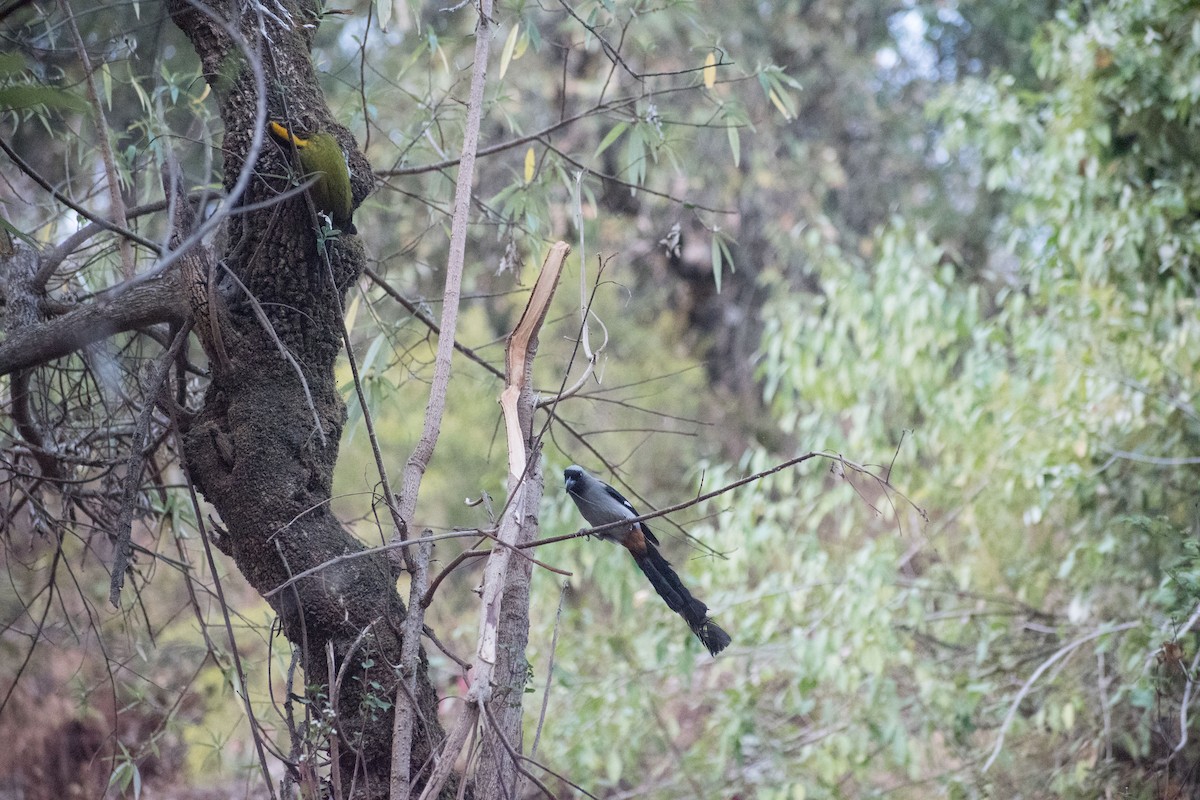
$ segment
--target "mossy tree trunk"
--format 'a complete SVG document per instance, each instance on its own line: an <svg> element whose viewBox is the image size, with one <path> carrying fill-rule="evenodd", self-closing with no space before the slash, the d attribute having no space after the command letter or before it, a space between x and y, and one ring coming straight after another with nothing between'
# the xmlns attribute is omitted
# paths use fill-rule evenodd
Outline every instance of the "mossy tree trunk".
<svg viewBox="0 0 1200 800"><path fill-rule="evenodd" d="M330 512L331 484L346 409L336 389L334 367L342 347L343 301L364 267L364 251L356 236L344 236L320 243L303 193L272 203L287 186L287 153L264 140L242 206L255 209L230 218L226 249L216 257L237 281L216 270L224 309L217 316L225 359L215 360L202 411L190 421L184 439L183 458L192 481L218 511L226 533L220 544L254 588L266 595L296 574L364 547ZM339 770L342 791L355 798L387 797L391 749L391 721L400 651L400 624L406 612L385 556L368 556L341 562L267 597L281 618L284 634L300 651L305 683L325 691L339 678L336 702ZM319 19L319 4L294 0L271 4L271 14L255 3L174 1L171 16L193 43L217 100L226 132L222 149L228 191L249 158L259 118L254 63L257 52L265 80L267 114L304 130L333 132L348 153L356 204L370 192L373 173L347 130L330 117L309 55ZM419 712L410 758L411 774L420 782L432 749L444 734L437 722L436 699L423 653L417 687ZM329 674L326 649L332 647L335 675Z"/></svg>

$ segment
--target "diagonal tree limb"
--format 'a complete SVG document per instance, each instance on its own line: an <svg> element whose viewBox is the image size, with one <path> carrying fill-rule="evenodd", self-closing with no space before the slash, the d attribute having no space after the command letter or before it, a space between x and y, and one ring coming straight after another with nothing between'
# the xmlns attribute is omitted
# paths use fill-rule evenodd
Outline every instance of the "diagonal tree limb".
<svg viewBox="0 0 1200 800"><path fill-rule="evenodd" d="M181 323L188 314L181 300L176 272L172 271L144 281L123 292L117 292L97 302L79 306L64 314L40 324L11 331L0 345L0 377L21 369L37 366L118 333L166 322Z"/></svg>
<svg viewBox="0 0 1200 800"><path fill-rule="evenodd" d="M117 234L125 239L138 243L154 252L158 252L159 248L157 244L131 230L92 213L69 198L39 173L15 151L7 141L0 139L0 148L21 171L61 203L102 228Z"/></svg>

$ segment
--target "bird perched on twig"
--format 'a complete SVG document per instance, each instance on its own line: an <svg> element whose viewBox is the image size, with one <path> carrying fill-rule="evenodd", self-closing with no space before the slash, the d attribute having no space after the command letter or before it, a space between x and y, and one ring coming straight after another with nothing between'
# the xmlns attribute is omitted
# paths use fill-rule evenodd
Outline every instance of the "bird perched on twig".
<svg viewBox="0 0 1200 800"><path fill-rule="evenodd" d="M658 541L645 523L641 521L622 526L616 526L597 533L599 537L621 544L628 550L655 590L671 609L681 616L712 655L716 655L731 643L731 637L708 617L708 607L689 592L669 563L657 549ZM629 501L610 485L592 476L579 466L573 465L564 470L565 488L585 519L595 527L635 518L639 515Z"/></svg>

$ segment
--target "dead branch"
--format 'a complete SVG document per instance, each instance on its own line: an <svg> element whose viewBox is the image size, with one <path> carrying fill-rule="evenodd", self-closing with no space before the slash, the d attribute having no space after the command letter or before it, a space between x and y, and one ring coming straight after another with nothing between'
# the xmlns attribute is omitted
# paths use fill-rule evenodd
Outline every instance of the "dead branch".
<svg viewBox="0 0 1200 800"><path fill-rule="evenodd" d="M421 799L436 797L470 732L480 720L480 707L491 699L501 633L501 613L509 576L510 551L531 528L528 519L535 520L542 485L539 465L530 462L529 416L532 412L532 402L526 410L520 404L522 390L529 387L532 362L537 346L537 336L546 314L570 247L561 241L551 248L525 310L510 336L506 353L507 380L501 398L508 447L509 499L499 525L498 538L504 546L492 548L484 572L479 635L465 705L450 735Z"/></svg>

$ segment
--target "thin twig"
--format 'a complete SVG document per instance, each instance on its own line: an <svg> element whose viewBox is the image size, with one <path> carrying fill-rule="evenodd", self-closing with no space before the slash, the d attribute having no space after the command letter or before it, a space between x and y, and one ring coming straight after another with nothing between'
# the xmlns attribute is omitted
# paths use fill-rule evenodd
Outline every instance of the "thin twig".
<svg viewBox="0 0 1200 800"><path fill-rule="evenodd" d="M640 82L644 80L644 76L634 71L624 60L619 53L619 49L612 46L598 29L580 17L566 0L559 0L562 6L571 17L594 36L608 57L614 64L618 64L635 80Z"/></svg>
<svg viewBox="0 0 1200 800"><path fill-rule="evenodd" d="M624 520L580 530L574 533L551 537L516 546L519 548L534 547L585 536L597 535L610 529L656 518L688 508L785 469L815 458L827 458L876 479L883 487L891 489L891 486L862 466L848 461L839 455L823 452L810 451L804 454L780 463L772 467L745 477L712 491L674 505Z"/></svg>
<svg viewBox="0 0 1200 800"><path fill-rule="evenodd" d="M345 796L341 782L340 755L340 732L331 732L329 736L330 759L332 766L330 774L334 800L344 800ZM329 706L332 710L337 708L339 683L333 680L335 673L334 641L330 638L326 643L326 670L330 679L329 694Z"/></svg>
<svg viewBox="0 0 1200 800"><path fill-rule="evenodd" d="M14 693L21 678L30 663L39 642L43 640L42 632L44 631L50 608L54 605L54 598L57 588L58 569L63 560L63 535L61 531L56 537L54 552L49 571L49 575L45 588L47 592L46 604L34 630L28 651L14 675L12 681L0 702L0 715L2 715ZM36 595L25 606L27 614L32 618L32 613L29 609Z"/></svg>
<svg viewBox="0 0 1200 800"><path fill-rule="evenodd" d="M421 435L403 469L399 516L403 525L394 533L393 542L406 540L414 516L423 475L434 453L440 433L450 378L461 292L474 170L481 124L491 33L490 21L492 10L492 0L480 0L472 74L459 170L457 176L440 327L433 377ZM415 625L406 627L402 652L407 658L401 662L401 684L406 686L409 671L415 674L423 608L420 604L428 581L428 563L432 548L422 544L419 558L406 558L413 578L409 615L418 615ZM410 795L410 761L406 754L396 754L397 747L411 742L411 727L416 708L414 703L411 714L397 709L393 731L393 754L391 784L391 800L407 800ZM441 762L437 762L421 797L438 795L459 750L446 749ZM459 722L464 725L470 715L465 711Z"/></svg>
<svg viewBox="0 0 1200 800"><path fill-rule="evenodd" d="M439 584L452 572L465 561L469 559L489 555L492 549L481 550L472 548L458 554L436 577L422 599L422 605L428 607ZM481 532L481 540L488 539L502 546L509 547L513 553L535 565L550 572L566 577L570 577L574 574L567 570L555 567L522 552L523 548L521 544L509 544L503 541L498 535L486 530Z"/></svg>
<svg viewBox="0 0 1200 800"><path fill-rule="evenodd" d="M1002 749L1007 732L1014 719L1020 704L1041 675L1061 659L1085 644L1103 636L1134 628L1141 624L1140 622L1129 622L1110 628L1103 628L1073 640L1056 651L1048 658L1040 664L1023 685L1015 697L1001 725L993 751L981 770L985 773L995 761Z"/></svg>
<svg viewBox="0 0 1200 800"><path fill-rule="evenodd" d="M1166 765L1180 752L1185 748L1189 740L1188 723L1190 702L1195 684L1193 676L1200 665L1200 650L1198 650L1193 660L1190 671L1185 675L1186 683L1181 703L1180 714L1180 740L1168 755L1159 761L1159 765ZM1200 603L1197 608L1179 633L1188 633L1200 620Z"/></svg>
<svg viewBox="0 0 1200 800"><path fill-rule="evenodd" d="M120 592L123 587L131 553L132 520L136 503L136 497L144 465L143 444L147 436L155 407L155 399L163 386L168 372L192 328L190 322L180 328L168 350L163 354L148 382L146 404L142 411L130 442L130 452L127 460L120 512L115 533L115 549L110 581L110 603L116 608L120 608Z"/></svg>
<svg viewBox="0 0 1200 800"><path fill-rule="evenodd" d="M412 743L415 718L421 714L416 698L417 674L420 667L420 637L424 627L425 606L421 603L428 583L428 566L432 552L432 544L424 543L404 551L408 562L416 566L412 571L407 613L402 624L402 636L398 669L398 687L394 705L392 736L392 756L390 776L390 800L409 800L412 785L411 776Z"/></svg>
<svg viewBox="0 0 1200 800"><path fill-rule="evenodd" d="M470 669L470 664L461 658L451 650L439 639L430 626L426 624L423 628L422 633L431 640L434 644L444 655L455 663L466 672Z"/></svg>
<svg viewBox="0 0 1200 800"><path fill-rule="evenodd" d="M251 705L244 669L237 644L227 603L213 554L209 534L203 520L202 510L185 460L180 460L180 467L183 471L201 540L221 611L237 676L240 684L240 693L247 716L264 780L270 797L275 800L276 796L274 785L266 759L259 727ZM173 418L172 422L178 436L178 420Z"/></svg>
<svg viewBox="0 0 1200 800"><path fill-rule="evenodd" d="M393 287L380 275L368 266L364 270L363 274L371 280L387 294L436 335L440 337L441 329L437 322L430 317L416 304ZM454 344L455 349L472 361L478 364L497 378L504 379L504 372L486 360L472 349L463 345L456 340Z"/></svg>
<svg viewBox="0 0 1200 800"><path fill-rule="evenodd" d="M299 572L282 583L262 594L263 599L268 599L277 593L303 579L309 577L330 567L356 559L372 557L391 550L429 542L434 542L447 539L479 536L479 531L470 530L468 531L456 531L417 538L399 542L393 542L383 545L345 554L331 558L315 566Z"/></svg>
<svg viewBox="0 0 1200 800"><path fill-rule="evenodd" d="M509 756L517 772L534 783L543 794L551 800L557 800L557 796L538 778L522 766L521 757L514 749L495 720L487 703L481 703L486 721L490 724L495 734L495 739L501 742L503 748Z"/></svg>
<svg viewBox="0 0 1200 800"><path fill-rule="evenodd" d="M125 227L117 224L95 214L72 200L50 182L42 176L11 147L4 139L0 139L0 148L24 174L40 186L56 200L92 222L107 230L139 244L156 253L161 250L157 244Z"/></svg>
<svg viewBox="0 0 1200 800"><path fill-rule="evenodd" d="M536 758L537 751L540 741L548 707L561 620L566 594L569 588L569 582L563 581L560 591L560 596L556 613L545 685L543 689L543 700L535 733L530 752L530 758Z"/></svg>
<svg viewBox="0 0 1200 800"><path fill-rule="evenodd" d="M407 540L407 522L396 505L396 499L392 492L389 478L382 455L381 449L363 387L356 357L354 353L349 331L342 316L341 333L356 392L372 451L384 496L384 501L392 519L395 530L393 536L393 540ZM337 288L328 252L325 248L321 248L321 252L329 279L336 296ZM406 548L403 553L410 572L415 571L416 567L409 556L409 552ZM393 568L399 565L394 563Z"/></svg>
<svg viewBox="0 0 1200 800"><path fill-rule="evenodd" d="M491 550L469 549L460 552L438 574L430 583L420 602L421 607L426 608L430 605L434 594L444 579L460 565L468 559L487 555Z"/></svg>
<svg viewBox="0 0 1200 800"><path fill-rule="evenodd" d="M101 159L104 166L107 192L115 224L123 228L128 227L125 203L121 193L107 120L96 84L93 67L68 0L58 0L58 4L73 38L83 70L88 102L92 107ZM132 250L127 239L122 239L118 245L126 279L131 278L136 270Z"/></svg>

